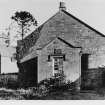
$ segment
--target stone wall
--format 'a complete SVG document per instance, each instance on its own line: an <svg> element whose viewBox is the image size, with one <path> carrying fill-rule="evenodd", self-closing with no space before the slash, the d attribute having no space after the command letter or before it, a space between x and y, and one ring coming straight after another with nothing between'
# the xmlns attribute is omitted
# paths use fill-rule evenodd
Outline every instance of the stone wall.
<svg viewBox="0 0 105 105"><path fill-rule="evenodd" d="M48 58L49 60L48 56L53 54L54 50L54 48L60 49L62 50L62 54L66 55L65 56L65 60L63 62L63 70L66 77L66 80L72 81L73 82L79 78L81 70L80 72L80 63L81 65L80 58L81 60L80 55L79 53L81 49L79 48L72 48L58 39L57 38L54 40L42 49L39 51L38 52L39 56L38 54L38 81L40 81L44 79L49 78L53 76L53 65L51 57L49 61Z"/></svg>
<svg viewBox="0 0 105 105"><path fill-rule="evenodd" d="M90 72L85 70L87 75L90 74L92 75L97 79L98 72L102 71L100 69L94 70L92 69L100 67L104 65L105 65L105 36L89 26L72 15L65 11L59 11L52 17L41 26L44 26L40 28L40 30L37 35L38 35L37 40L35 39L36 33L33 33L33 38L29 38L27 42L26 40L25 42L27 46L22 48L19 52L19 53L21 60L24 59L24 62L35 57L35 54L37 50L37 52L36 56L38 56L38 81L51 76L52 74L50 62L47 62L47 59L50 52L52 52L54 46L52 43L50 47L50 43L58 37L62 39L68 43L74 46L83 48L82 49L82 53L86 53L89 54L89 60L88 64ZM71 50L70 46L68 47L65 45L61 43L57 45L63 50L66 55L66 60L64 63L64 68L66 75L67 73L67 78L71 79L71 78L75 78L73 81L79 78L80 72L79 72L81 67L80 64L81 62L79 56L79 52L80 51L76 50L76 53L74 49ZM84 76L91 81L90 76L86 76L84 73ZM92 83L93 82L89 82L90 86ZM28 46L28 43L30 43L30 46ZM41 49L39 50L36 49ZM101 80L100 78L99 81ZM97 80L92 80L95 81ZM98 87L98 82L97 85ZM95 83L94 86L95 88Z"/></svg>
<svg viewBox="0 0 105 105"><path fill-rule="evenodd" d="M104 87L105 85L104 80L105 82L105 68L93 68L95 69L90 69L82 71L81 74L82 74L81 77L81 89L95 89Z"/></svg>
<svg viewBox="0 0 105 105"><path fill-rule="evenodd" d="M29 35L29 38L27 37L24 41L26 43L26 47L25 47L20 50L18 55L21 55L20 59L21 58L25 58L25 56L29 56L32 51L35 51L35 49L42 48L57 37L59 37L71 44L78 47L82 47L83 54L84 53L90 53L91 55L89 59L89 68L95 68L100 66L105 65L105 60L104 62L105 56L105 36L95 30L89 26L78 19L67 12L63 11L59 11L52 17L37 29L36 31L32 33L32 35ZM29 58L31 59L33 55ZM31 36L33 37L31 38L30 38ZM30 42L31 44L31 45L29 44ZM27 59L28 58L24 59L27 60Z"/></svg>
<svg viewBox="0 0 105 105"><path fill-rule="evenodd" d="M41 31L40 30L41 35L37 41L36 44L36 46L40 48L44 46L50 42L52 40L57 37L59 37L71 44L78 47L82 47L82 52L84 53L88 53L90 54L89 63L89 68L96 68L100 66L105 65L105 47L105 37L100 34L97 32L93 30L86 25L77 20L73 17L63 12L58 12L55 16L45 23Z"/></svg>

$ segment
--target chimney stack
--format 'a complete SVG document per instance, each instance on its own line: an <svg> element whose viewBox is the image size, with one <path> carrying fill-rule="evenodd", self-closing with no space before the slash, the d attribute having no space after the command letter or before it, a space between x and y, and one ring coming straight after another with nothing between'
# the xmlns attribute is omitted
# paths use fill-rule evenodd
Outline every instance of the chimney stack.
<svg viewBox="0 0 105 105"><path fill-rule="evenodd" d="M66 10L65 2L60 2L59 10Z"/></svg>

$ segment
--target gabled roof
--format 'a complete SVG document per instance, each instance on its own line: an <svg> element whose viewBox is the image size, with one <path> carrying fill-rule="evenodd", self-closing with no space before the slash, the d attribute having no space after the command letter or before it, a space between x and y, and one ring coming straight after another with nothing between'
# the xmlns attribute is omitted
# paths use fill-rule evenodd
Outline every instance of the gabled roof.
<svg viewBox="0 0 105 105"><path fill-rule="evenodd" d="M82 47L77 47L71 44L59 37L58 38L58 39L68 45L69 47L74 48L80 48Z"/></svg>
<svg viewBox="0 0 105 105"><path fill-rule="evenodd" d="M55 40L58 39L59 40L67 45L72 48L80 48L82 47L77 47L71 44L59 37L55 37L55 38L45 45L41 48L36 49L39 50L41 50L51 43Z"/></svg>
<svg viewBox="0 0 105 105"><path fill-rule="evenodd" d="M77 47L67 42L59 37L57 37L55 38L45 45L41 48L36 49L38 50L42 50L43 49L50 44L57 39L66 44L71 48L77 48L81 49L81 47ZM32 58L37 56L37 53L35 52L31 52L31 53L24 57L21 61L21 63Z"/></svg>
<svg viewBox="0 0 105 105"><path fill-rule="evenodd" d="M45 23L46 23L58 13L58 12L50 18L37 28L34 30L36 31L34 31L24 39L24 42L28 43L29 41L30 43L30 39L33 38L34 38L34 43L32 44L35 44L40 35L39 34ZM84 25L98 34L103 37L105 37L105 35L95 29L81 20L73 15L64 10L61 10L62 12L71 17L80 23ZM31 48L33 45L30 45Z"/></svg>
<svg viewBox="0 0 105 105"><path fill-rule="evenodd" d="M37 41L40 37L41 36L40 33L45 23L46 23L56 15L57 13L62 12L67 15L71 17L80 23L92 30L98 34L102 37L105 37L105 35L101 33L87 24L74 16L66 11L64 10L62 10L58 12L45 22L41 25L34 31L24 39L25 46L23 45L22 44L23 48L22 50L24 51L21 53L24 54L23 56L22 54L22 59L23 58L29 56L27 54L25 55L25 53L29 50L29 48L33 47L36 43ZM76 47L72 45L64 40L60 38L58 39L65 43L69 45L70 47L75 48L79 48L81 47Z"/></svg>

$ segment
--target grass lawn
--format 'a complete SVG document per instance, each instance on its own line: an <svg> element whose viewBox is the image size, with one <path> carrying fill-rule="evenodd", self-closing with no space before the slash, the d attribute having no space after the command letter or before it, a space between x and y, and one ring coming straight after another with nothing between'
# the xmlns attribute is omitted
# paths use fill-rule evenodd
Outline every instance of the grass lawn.
<svg viewBox="0 0 105 105"><path fill-rule="evenodd" d="M100 94L94 91L86 91L76 92L67 91L63 92L53 92L48 95L39 99L44 100L104 100L105 98L105 94Z"/></svg>
<svg viewBox="0 0 105 105"><path fill-rule="evenodd" d="M0 91L0 100L104 100L105 98L105 91L100 92L92 91L81 91L71 92L70 90L64 91L51 92L49 93L45 96L38 97L38 96L33 95L33 93L29 94L29 91L27 91L23 89L21 89L21 91L9 89L1 88Z"/></svg>

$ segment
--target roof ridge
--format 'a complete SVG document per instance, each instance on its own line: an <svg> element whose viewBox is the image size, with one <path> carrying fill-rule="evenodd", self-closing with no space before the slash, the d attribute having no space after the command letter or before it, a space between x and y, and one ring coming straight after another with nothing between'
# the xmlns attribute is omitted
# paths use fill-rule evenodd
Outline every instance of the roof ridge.
<svg viewBox="0 0 105 105"><path fill-rule="evenodd" d="M80 48L82 47L77 47L69 43L65 40L59 37L56 37L63 42L68 45L72 48Z"/></svg>
<svg viewBox="0 0 105 105"><path fill-rule="evenodd" d="M72 17L78 21L86 26L99 34L103 37L105 37L105 35L104 34L100 32L96 29L92 27L86 23L75 16L68 12L64 10L60 10L63 12ZM24 38L24 40L28 37L33 33L39 29L42 30L39 28L42 28L45 23L46 23L52 18L59 12L61 11L56 12L52 17L51 17L39 26L32 32L27 36Z"/></svg>
<svg viewBox="0 0 105 105"><path fill-rule="evenodd" d="M105 35L97 30L86 23L75 16L68 12L64 10L60 10L63 12L67 15L70 16L76 20L84 25L90 29L94 31L103 37L105 37Z"/></svg>
<svg viewBox="0 0 105 105"><path fill-rule="evenodd" d="M58 13L60 11L57 12L53 15L47 20L36 28L36 29L27 36L24 38L24 40L29 36L40 28L41 28L40 31L45 23L46 23Z"/></svg>
<svg viewBox="0 0 105 105"><path fill-rule="evenodd" d="M57 39L68 45L69 47L74 48L80 48L82 47L77 47L69 43L63 39L59 37L56 37L53 39L48 43L41 48L36 49L39 50L40 50L44 48L49 44L53 42L53 41Z"/></svg>

